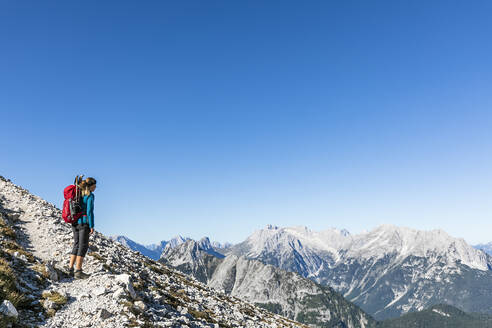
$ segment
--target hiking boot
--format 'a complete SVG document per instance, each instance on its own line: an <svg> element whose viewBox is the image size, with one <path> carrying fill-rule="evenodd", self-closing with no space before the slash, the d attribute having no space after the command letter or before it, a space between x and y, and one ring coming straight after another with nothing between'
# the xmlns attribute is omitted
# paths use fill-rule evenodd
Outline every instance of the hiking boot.
<svg viewBox="0 0 492 328"><path fill-rule="evenodd" d="M74 268L73 267L68 269L68 274L70 277L74 277Z"/></svg>
<svg viewBox="0 0 492 328"><path fill-rule="evenodd" d="M76 270L74 273L74 278L77 279L85 279L89 277L90 275L85 273L81 270Z"/></svg>

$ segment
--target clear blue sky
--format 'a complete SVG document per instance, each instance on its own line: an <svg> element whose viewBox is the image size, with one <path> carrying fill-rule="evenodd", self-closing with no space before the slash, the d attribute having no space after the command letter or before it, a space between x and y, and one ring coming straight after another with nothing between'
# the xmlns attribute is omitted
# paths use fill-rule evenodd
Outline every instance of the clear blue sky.
<svg viewBox="0 0 492 328"><path fill-rule="evenodd" d="M141 243L156 242L179 234L196 238L208 235L212 240L238 242L268 223L284 226L305 225L315 230L332 227L345 228L355 233L386 223L422 229L441 228L472 243L492 241L492 41L492 1L111 1L0 1L0 174L61 207L63 189L78 172L98 179L95 207L96 229L108 235L123 234Z"/></svg>

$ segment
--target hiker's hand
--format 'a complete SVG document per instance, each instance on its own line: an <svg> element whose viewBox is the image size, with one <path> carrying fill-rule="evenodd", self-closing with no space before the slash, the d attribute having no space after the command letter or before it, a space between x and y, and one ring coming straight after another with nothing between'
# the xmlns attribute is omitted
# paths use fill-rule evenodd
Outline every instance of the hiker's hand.
<svg viewBox="0 0 492 328"><path fill-rule="evenodd" d="M94 228L91 228L90 230L90 234L93 234L94 232Z"/></svg>

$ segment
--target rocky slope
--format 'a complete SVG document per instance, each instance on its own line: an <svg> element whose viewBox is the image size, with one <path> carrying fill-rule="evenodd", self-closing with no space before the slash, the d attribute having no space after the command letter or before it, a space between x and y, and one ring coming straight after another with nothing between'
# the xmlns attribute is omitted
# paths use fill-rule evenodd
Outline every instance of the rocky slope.
<svg viewBox="0 0 492 328"><path fill-rule="evenodd" d="M295 273L285 271L270 265L266 265L261 262L231 255L221 258L214 256L207 244L202 242L189 241L177 247L166 249L163 253L160 261L170 265L185 273L192 275L202 282L215 289L225 293L251 302L257 305L301 322L317 327L370 327L377 323L359 308L346 300L339 294L329 287L324 287Z"/></svg>
<svg viewBox="0 0 492 328"><path fill-rule="evenodd" d="M90 249L84 264L85 271L92 275L87 280L74 280L64 275L63 268L68 262L72 239L71 227L62 221L60 210L54 206L0 176L0 210L2 217L0 221L0 240L2 247L0 254L0 282L3 288L0 296L6 300L0 307L0 322L2 326L8 326L15 321L17 326L38 327L219 327L303 327L303 325L256 307L249 303L216 291L160 263L153 261L97 232L90 239Z"/></svg>
<svg viewBox="0 0 492 328"><path fill-rule="evenodd" d="M320 232L315 232L303 227L280 228L272 226L257 231L244 242L234 246L226 253L258 260L285 270L296 272L321 284L331 286L377 319L396 317L408 312L422 310L435 304L449 303L467 311L492 313L492 257L471 247L463 239L453 238L441 230L427 231L419 231L407 228L384 225L370 232L352 236L346 232L333 229Z"/></svg>

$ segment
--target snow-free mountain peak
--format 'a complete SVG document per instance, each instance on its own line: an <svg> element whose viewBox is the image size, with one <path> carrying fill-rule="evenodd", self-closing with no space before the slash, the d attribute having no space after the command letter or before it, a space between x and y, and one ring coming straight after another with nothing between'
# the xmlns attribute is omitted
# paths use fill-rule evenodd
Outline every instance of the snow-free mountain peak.
<svg viewBox="0 0 492 328"><path fill-rule="evenodd" d="M172 247L173 248L191 239L188 237L184 237L180 235L178 235L169 240L166 246Z"/></svg>

